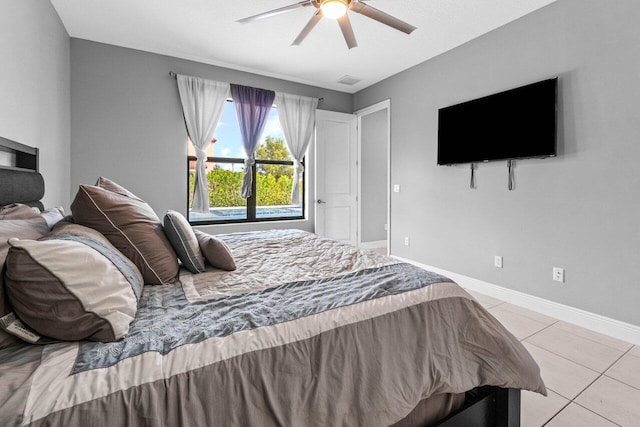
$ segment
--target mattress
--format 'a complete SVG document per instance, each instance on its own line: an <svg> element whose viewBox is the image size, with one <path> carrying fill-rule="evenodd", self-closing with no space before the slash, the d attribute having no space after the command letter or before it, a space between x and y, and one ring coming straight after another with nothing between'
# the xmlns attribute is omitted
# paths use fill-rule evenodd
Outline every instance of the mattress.
<svg viewBox="0 0 640 427"><path fill-rule="evenodd" d="M200 275L182 271L176 284L145 287L137 315L126 338L114 343L64 342L40 346L23 345L0 351L0 425L202 425L389 426L405 418L423 400L436 395L459 394L485 384L546 393L537 365L518 340L467 293L450 279L397 260L294 229L218 236L232 249L238 269L230 273L211 268Z"/></svg>

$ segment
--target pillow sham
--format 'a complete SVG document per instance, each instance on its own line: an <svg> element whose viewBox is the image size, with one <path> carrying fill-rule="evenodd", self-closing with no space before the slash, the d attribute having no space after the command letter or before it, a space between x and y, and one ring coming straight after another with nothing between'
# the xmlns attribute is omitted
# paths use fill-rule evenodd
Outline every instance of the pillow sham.
<svg viewBox="0 0 640 427"><path fill-rule="evenodd" d="M96 250L110 261L125 277L130 284L136 297L136 302L139 302L143 291L144 281L142 275L133 262L113 246L104 235L94 229L74 223L69 219L65 219L57 224L49 233L39 239L40 241L55 240L77 241Z"/></svg>
<svg viewBox="0 0 640 427"><path fill-rule="evenodd" d="M0 208L0 319L12 311L11 307L6 297L4 286L4 280L5 260L10 247L8 241L10 238L33 239L37 239L49 232L50 228L45 218L44 218L30 207L22 204L12 204ZM15 337L0 330L0 349L6 348L19 342Z"/></svg>
<svg viewBox="0 0 640 427"><path fill-rule="evenodd" d="M142 276L133 264L102 237L93 233L67 229L66 231L40 241L9 239L10 248L6 262L6 289L8 298L18 318L37 333L57 340L74 341L85 339L104 342L117 341L127 334L130 323L134 320L143 285Z"/></svg>
<svg viewBox="0 0 640 427"><path fill-rule="evenodd" d="M194 233L198 241L201 250L207 262L213 267L228 271L232 271L236 269L236 265L230 249L223 241L213 236L199 230L193 229Z"/></svg>
<svg viewBox="0 0 640 427"><path fill-rule="evenodd" d="M114 192L100 187L85 185L81 185L71 206L73 217L75 222L97 230L105 236L113 245L133 262L141 272L145 282L149 284L166 284L171 283L175 280L179 268L176 255L165 235L160 221L155 213L149 205L140 199Z"/></svg>
<svg viewBox="0 0 640 427"><path fill-rule="evenodd" d="M46 222L49 228L53 228L56 224L63 220L65 216L64 211L62 207L56 207L50 208L45 210L40 213L41 218Z"/></svg>
<svg viewBox="0 0 640 427"><path fill-rule="evenodd" d="M200 249L198 241L191 226L183 215L178 212L172 210L168 210L164 218L164 231L183 265L192 273L200 273L205 270L204 259Z"/></svg>
<svg viewBox="0 0 640 427"><path fill-rule="evenodd" d="M16 203L0 207L0 220L19 219L25 220L26 219L37 219L39 216L39 209L35 208L22 204Z"/></svg>
<svg viewBox="0 0 640 427"><path fill-rule="evenodd" d="M144 203L144 201L134 194L127 189L123 187L115 182L104 177L99 177L96 183L96 186L127 197L133 199L137 200Z"/></svg>

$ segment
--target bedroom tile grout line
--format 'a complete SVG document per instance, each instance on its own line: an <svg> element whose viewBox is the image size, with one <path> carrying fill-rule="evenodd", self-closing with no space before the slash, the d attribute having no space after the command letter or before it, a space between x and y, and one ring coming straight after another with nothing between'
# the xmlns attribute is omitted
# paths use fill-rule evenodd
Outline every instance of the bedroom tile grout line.
<svg viewBox="0 0 640 427"><path fill-rule="evenodd" d="M546 426L572 403L598 416L602 418L619 427L621 427L621 425L613 421L601 414L591 409L584 406L572 399L571 399L556 413L547 421L543 425L542 427Z"/></svg>
<svg viewBox="0 0 640 427"><path fill-rule="evenodd" d="M605 372L607 371L628 353L630 350L627 351L620 356L614 361L601 373L580 392L574 399L574 400L578 398L591 386L602 377L605 376ZM617 380L614 379L607 376L607 378L609 378L615 381L617 381ZM618 382L622 383L623 382L619 381Z"/></svg>
<svg viewBox="0 0 640 427"><path fill-rule="evenodd" d="M542 427L547 426L552 420L569 406L572 402L570 399L564 406L563 406L555 413L545 422L542 425Z"/></svg>
<svg viewBox="0 0 640 427"><path fill-rule="evenodd" d="M592 381L588 384L572 399L568 399L567 403L547 421L544 423L542 427L546 426L549 423L565 409L572 403L574 403L579 406L618 426L621 426L603 415L582 405L575 400L580 396L600 378L607 375L603 374L614 365L632 349L629 349L617 359L612 363L601 373ZM566 397L555 391L551 389L549 389L560 396L566 399ZM561 358L563 356L557 355ZM618 380L612 379L616 381Z"/></svg>
<svg viewBox="0 0 640 427"><path fill-rule="evenodd" d="M533 343L529 342L526 343L528 344L538 348L539 349L546 351L558 357L573 363L581 367L589 370L599 375L603 375L603 372L599 372L599 371L575 361L568 358L562 355L558 354L551 350L549 350ZM608 369L612 366L610 366L605 369ZM623 355L621 357L625 355L623 353Z"/></svg>
<svg viewBox="0 0 640 427"><path fill-rule="evenodd" d="M600 371L568 358L551 350L542 347L530 342L526 342L529 344L551 353L559 357L574 363L580 366L590 370L597 373L601 376L616 363L629 352L633 349L634 346L627 350L622 354L610 365L601 372ZM531 335L528 336L520 341L522 342L543 331L549 327L554 325L552 324ZM606 346L614 350L621 351L609 346ZM608 376L610 378L623 383L623 381L617 380ZM626 384L636 389L638 388L633 386ZM560 320L557 321L560 322Z"/></svg>
<svg viewBox="0 0 640 427"><path fill-rule="evenodd" d="M617 348L612 346L595 340L590 338L575 334L561 328L565 332L570 333L581 338L592 342L598 344L605 346L618 351L622 351ZM519 341L523 341L540 332L541 332L549 327L564 321L557 319L550 316L546 316L550 318L555 319L555 321L544 328L524 338ZM515 314L518 314L531 320L536 321L539 323L544 323L529 317L523 314L517 313L507 310ZM508 304L507 302L503 301L502 302L494 306L488 308L484 307L488 310L492 309L501 305ZM628 344L632 347L624 351L630 351L635 345L622 340L617 340ZM514 304L510 304L516 307L521 308L521 307ZM539 313L534 310L529 310L535 313ZM571 325L573 324L567 322L563 322ZM607 334L603 334L602 335L609 337Z"/></svg>
<svg viewBox="0 0 640 427"><path fill-rule="evenodd" d="M584 391L594 383L597 379L592 382L588 384L585 388L578 393L574 399L569 398L557 391L550 388L546 388L549 390L563 398L569 401L557 412L547 421L543 425L543 427L549 423L565 409L572 403L614 424L620 427L619 424L609 419L603 415L591 409L586 407L575 401L576 398Z"/></svg>
<svg viewBox="0 0 640 427"><path fill-rule="evenodd" d="M543 328L531 334L520 340L520 342L522 342L545 330L549 328L559 322L559 320L557 320L557 321L551 324L547 325ZM532 344L533 346L533 343L529 343L527 344Z"/></svg>
<svg viewBox="0 0 640 427"><path fill-rule="evenodd" d="M572 400L573 403L590 412L608 421L617 426L621 427L621 425L601 414L591 409L584 406L577 402L573 401Z"/></svg>
<svg viewBox="0 0 640 427"><path fill-rule="evenodd" d="M576 401L583 393L597 381L602 377L605 376L605 372L610 369L614 365L628 353L630 352L633 347L632 347L620 356L613 362L609 366L584 388L576 395L574 399L571 399L569 403L562 408L560 412L566 408L570 403L574 403L579 406L597 415L618 426L621 425L611 420L605 416L589 408L588 408ZM547 424L560 413L558 412L548 421L543 426ZM607 378L611 378L612 380L617 381L623 384L626 384L613 378L607 376Z"/></svg>
<svg viewBox="0 0 640 427"><path fill-rule="evenodd" d="M621 427L623 427L619 424L615 422L592 410L583 406L576 402L572 400L571 400L564 406L547 421L541 427L545 427L563 411L570 405L573 403L590 412L608 421L616 426Z"/></svg>
<svg viewBox="0 0 640 427"><path fill-rule="evenodd" d="M599 379L604 376L608 378L626 385L635 389L640 390L633 386L624 382L611 377L605 374L610 369L634 348L634 344L622 354L606 368L601 372L569 359L550 350L538 346L533 343L527 342L529 344L551 353L561 358L574 363L580 366L598 374L596 378L588 384L572 399L568 398L556 391L549 388L549 390L561 397L569 401L564 405L545 422L542 427L546 426L572 403L606 420L615 425L620 427L620 425L601 414L580 404L576 400L580 396ZM560 322L559 319L536 332L527 336L519 341L522 342ZM583 337L578 335L579 337L595 343L603 345L612 349L617 350L616 348L593 340L589 338ZM501 303L485 309L488 310L499 306L506 303L503 301ZM571 331L563 331L569 333Z"/></svg>
<svg viewBox="0 0 640 427"><path fill-rule="evenodd" d="M623 350L619 350L618 348L612 346L590 338L579 335L573 334L574 335L597 344L619 351L623 351ZM629 349L625 350L624 349L625 352L630 350L634 348L634 344L621 340L617 340L632 346ZM614 338L608 335L604 334L600 334L605 336L607 337L612 338ZM563 329L564 332L571 332L569 331ZM570 325L572 324L568 322L563 322L566 323ZM599 332L591 331L590 332L598 333ZM557 322L561 322L560 320Z"/></svg>
<svg viewBox="0 0 640 427"><path fill-rule="evenodd" d="M546 388L561 397L567 400L567 403L565 404L545 422L543 423L542 427L546 426L552 420L561 412L573 402L573 400L568 398L557 392L549 388ZM547 329L560 321L557 319L556 321L548 325L536 332L520 340L521 343L527 339ZM536 347L543 349L541 350L550 351L543 348L536 346ZM528 344L535 346L535 344L529 343ZM564 358L568 361L569 359ZM555 355L552 351L551 353ZM556 356L563 357L558 355Z"/></svg>
<svg viewBox="0 0 640 427"><path fill-rule="evenodd" d="M548 420L543 425L543 427L549 423L572 403L574 403L579 406L618 426L621 426L599 413L587 408L575 401L582 394L599 379L603 376L631 387L637 390L637 388L604 374L608 371L608 370L633 349L633 345L601 372L569 359L550 350L538 346L533 343L527 342L529 344L551 353L561 358L576 364L598 374L596 378L588 384L572 399L568 398L555 390L549 388L552 392L569 401L564 405ZM519 341L523 342L527 339L539 333L560 322L558 319L557 321L534 333ZM615 350L615 348L604 344L601 344ZM584 337L580 337L590 341L597 342Z"/></svg>
<svg viewBox="0 0 640 427"><path fill-rule="evenodd" d="M639 388L636 386L629 384L626 382L622 380L618 379L606 374L606 372L601 375L605 376L610 379L621 383L630 387L636 390L640 391L640 388ZM609 367L608 369L610 369Z"/></svg>
<svg viewBox="0 0 640 427"><path fill-rule="evenodd" d="M638 388L624 382L611 377L605 374L611 368L634 348L634 344L622 354L606 368L601 372L570 359L545 348L538 346L533 343L527 342L529 344L539 348L565 360L572 362L582 367L598 374L596 378L585 386L573 399L569 398L558 392L549 388L552 392L569 401L563 406L548 420L543 425L543 427L549 423L558 415L572 403L574 403L579 406L618 426L618 424L604 416L590 409L585 407L574 400L581 395L599 379L604 376L638 390ZM554 322L535 332L519 340L520 342L524 341L562 321L559 319ZM588 338L577 335L579 337L595 343L603 345L617 351L616 348ZM504 301L496 305L486 308L488 310L498 307L506 303ZM523 317L530 318L523 314L519 314ZM572 332L564 330L564 332L570 333Z"/></svg>
<svg viewBox="0 0 640 427"><path fill-rule="evenodd" d="M511 303L504 302L498 305L503 305L507 304L512 306L517 308L515 309L520 309L529 311L533 313L539 314L548 318L555 320L549 325L555 324L562 321L553 317L545 315L534 310L530 310ZM545 324L545 322L539 320L529 316L517 310L512 310L505 308L502 309L509 312L526 318L529 320L534 321L538 323ZM493 308L495 307L490 307Z"/></svg>

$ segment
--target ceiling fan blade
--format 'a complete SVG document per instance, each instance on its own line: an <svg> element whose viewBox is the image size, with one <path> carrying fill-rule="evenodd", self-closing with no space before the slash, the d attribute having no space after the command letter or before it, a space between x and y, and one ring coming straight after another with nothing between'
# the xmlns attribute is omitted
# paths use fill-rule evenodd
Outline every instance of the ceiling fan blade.
<svg viewBox="0 0 640 427"><path fill-rule="evenodd" d="M359 13L386 25L408 34L409 34L417 28L403 21L377 9L371 6L365 4L360 1L356 1L351 4L350 10Z"/></svg>
<svg viewBox="0 0 640 427"><path fill-rule="evenodd" d="M349 49L357 47L357 43L354 32L347 14L346 14L341 17L337 19L341 30Z"/></svg>
<svg viewBox="0 0 640 427"><path fill-rule="evenodd" d="M302 42L322 18L323 16L321 10L318 8L316 12L313 16L305 26L291 45L300 45Z"/></svg>
<svg viewBox="0 0 640 427"><path fill-rule="evenodd" d="M241 19L236 22L245 24L251 22L262 19L271 17L297 9L303 7L312 6L312 0L306 0L298 3L293 4L262 13L245 18Z"/></svg>

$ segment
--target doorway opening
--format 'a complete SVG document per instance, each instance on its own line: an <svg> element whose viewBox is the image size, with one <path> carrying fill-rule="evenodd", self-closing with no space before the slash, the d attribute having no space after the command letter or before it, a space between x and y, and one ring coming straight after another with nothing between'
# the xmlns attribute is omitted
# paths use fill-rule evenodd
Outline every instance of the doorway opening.
<svg viewBox="0 0 640 427"><path fill-rule="evenodd" d="M355 112L358 123L358 195L357 245L362 248L375 250L388 255L391 253L390 242L390 158L391 154L390 115L390 100L386 100Z"/></svg>

